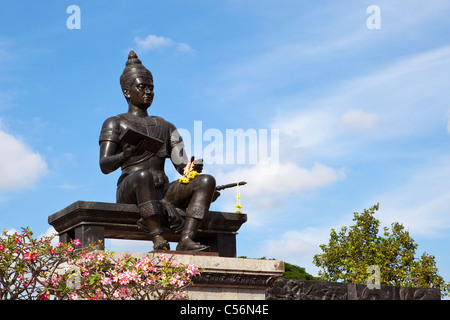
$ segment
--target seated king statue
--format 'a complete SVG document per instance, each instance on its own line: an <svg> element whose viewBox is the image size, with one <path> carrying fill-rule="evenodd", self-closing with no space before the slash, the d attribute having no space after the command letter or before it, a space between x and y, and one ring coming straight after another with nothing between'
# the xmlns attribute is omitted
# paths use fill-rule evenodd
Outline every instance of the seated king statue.
<svg viewBox="0 0 450 320"><path fill-rule="evenodd" d="M186 166L189 162L184 150L183 142L174 125L160 117L154 116L149 116L147 111L153 102L154 94L153 75L142 64L135 52L131 51L120 79L120 83L123 94L128 104L128 112L108 118L103 124L99 138L100 150L100 158L99 162L101 170L104 174L108 174L120 168L122 173L117 182L116 203L134 204L138 206L141 218L138 222L139 227L149 233L155 250L170 250L169 242L164 238L162 226L163 217L170 216L168 220L181 236L176 249L180 251L203 251L209 247L193 240L198 229L204 217L209 211L210 204L217 196L215 177L205 174L200 174L186 183L176 180L170 183L164 171L166 157L170 159L178 173L183 174ZM158 150L149 151L148 140L142 138L133 144L121 138L123 133L130 130L157 140L161 143ZM201 173L203 169L202 161L194 161L193 171ZM183 217L179 212L180 208L184 213Z"/></svg>

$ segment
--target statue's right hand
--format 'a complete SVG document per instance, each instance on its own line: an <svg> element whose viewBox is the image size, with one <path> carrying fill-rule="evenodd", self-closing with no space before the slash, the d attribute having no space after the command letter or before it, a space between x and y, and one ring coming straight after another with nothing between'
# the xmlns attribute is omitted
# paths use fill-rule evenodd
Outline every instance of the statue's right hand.
<svg viewBox="0 0 450 320"><path fill-rule="evenodd" d="M123 157L126 159L128 159L134 156L140 155L145 152L146 148L146 143L148 143L144 140L140 140L137 144L136 146L126 143L123 148Z"/></svg>

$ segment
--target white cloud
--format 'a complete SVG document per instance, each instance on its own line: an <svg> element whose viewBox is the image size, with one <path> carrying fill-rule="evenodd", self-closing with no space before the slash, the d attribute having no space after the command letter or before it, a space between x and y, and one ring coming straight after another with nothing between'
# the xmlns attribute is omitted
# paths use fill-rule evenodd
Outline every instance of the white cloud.
<svg viewBox="0 0 450 320"><path fill-rule="evenodd" d="M68 190L73 190L81 188L79 186L66 183L64 183L57 186L57 187L61 189Z"/></svg>
<svg viewBox="0 0 450 320"><path fill-rule="evenodd" d="M173 45L174 45L174 43L170 38L166 38L161 36L158 36L151 34L144 39L139 38L141 37L135 37L134 41L136 42L141 49L145 51L158 49L160 48L169 47Z"/></svg>
<svg viewBox="0 0 450 320"><path fill-rule="evenodd" d="M337 120L333 114L324 110L315 110L311 111L302 111L295 114L290 113L280 115L271 125L272 128L280 128L281 139L285 138L286 136L295 138L296 142L292 147L301 148L309 148L317 146L328 141L332 137L336 126Z"/></svg>
<svg viewBox="0 0 450 320"><path fill-rule="evenodd" d="M134 41L136 42L140 50L144 52L160 49L174 47L177 51L186 53L194 51L190 45L186 43L182 42L178 43L167 37L159 36L151 34L143 39L139 37L135 37Z"/></svg>
<svg viewBox="0 0 450 320"><path fill-rule="evenodd" d="M177 51L189 53L194 51L194 50L189 44L185 43L178 43L177 46Z"/></svg>
<svg viewBox="0 0 450 320"><path fill-rule="evenodd" d="M314 228L310 227L299 230L289 230L282 234L276 239L271 239L264 242L261 249L262 255L268 258L273 258L281 260L304 267L308 273L316 275L319 269L313 264L313 255L321 253L319 245L327 243L329 238L330 228Z"/></svg>
<svg viewBox="0 0 450 320"><path fill-rule="evenodd" d="M311 168L304 168L293 162L287 161L281 163L277 166L266 166L263 162L250 167L240 167L228 172L220 172L214 175L218 184L225 184L233 182L245 181L248 183L241 187L241 203L243 206L243 212L249 214L249 219L246 225L255 226L263 225L276 218L272 212L282 210L286 202L293 198L298 198L305 195L307 192L326 187L346 178L346 174L344 169L337 170L325 165L316 162ZM226 190L222 192L218 202L213 204L211 210L230 211L234 211L236 202L236 191Z"/></svg>
<svg viewBox="0 0 450 320"><path fill-rule="evenodd" d="M0 190L4 191L8 191L27 188L33 185L47 173L47 164L40 154L33 151L23 142L11 135L1 130L0 131L0 146L1 150L0 157Z"/></svg>
<svg viewBox="0 0 450 320"><path fill-rule="evenodd" d="M51 242L52 247L53 246L57 246L59 243L59 236L55 235L57 234L57 232L53 227L49 227L46 231L46 232L38 236L37 239L39 239L42 237L47 237L54 236Z"/></svg>
<svg viewBox="0 0 450 320"><path fill-rule="evenodd" d="M263 252L269 257L276 256L291 257L291 259L300 256L305 255L309 256L317 250L318 245L312 241L316 236L318 230L312 228L301 231L288 231L280 235L280 239L274 240L269 240L265 242L265 248Z"/></svg>
<svg viewBox="0 0 450 320"><path fill-rule="evenodd" d="M219 181L240 181L244 180L248 182L245 188L247 196L265 196L270 193L272 196L297 195L302 194L303 192L330 185L335 182L344 179L346 175L343 169L337 170L322 164L316 163L310 168L304 168L290 161L286 161L274 166L267 166L263 163L259 163L249 168L237 168L231 172L221 173L216 176Z"/></svg>
<svg viewBox="0 0 450 320"><path fill-rule="evenodd" d="M345 112L341 117L340 121L340 125L344 131L349 132L365 132L370 131L375 128L376 125L379 120L379 116L373 113L369 113L359 109L352 109Z"/></svg>

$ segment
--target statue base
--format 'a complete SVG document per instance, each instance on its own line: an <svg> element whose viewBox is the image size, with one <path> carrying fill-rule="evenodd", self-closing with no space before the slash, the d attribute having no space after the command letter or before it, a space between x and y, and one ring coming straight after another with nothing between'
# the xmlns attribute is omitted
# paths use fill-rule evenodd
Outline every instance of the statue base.
<svg viewBox="0 0 450 320"><path fill-rule="evenodd" d="M66 243L74 239L79 239L84 247L94 243L98 244L96 249L104 249L104 239L121 239L150 241L151 237L145 232L138 228L137 222L141 217L137 206L132 204L109 203L85 201L77 201L48 217L48 223L53 226L58 233L61 242ZM210 211L203 220L194 240L210 247L210 251L216 252L223 257L236 257L236 237L240 228L247 220L247 214L237 214L233 212L222 212ZM170 242L177 242L182 235L176 234L169 229L163 226L164 238ZM150 242L149 247L153 247Z"/></svg>
<svg viewBox="0 0 450 320"><path fill-rule="evenodd" d="M138 253L116 252L117 257L127 254L137 258L142 259L146 256L155 256L163 253L179 263L186 264L193 264L199 268L203 269L201 276L194 279L194 285L187 288L187 292L190 298L194 300L266 300L266 292L284 272L284 261L239 258L221 257L215 253L201 252L197 253L174 251L162 251L158 250L147 253Z"/></svg>

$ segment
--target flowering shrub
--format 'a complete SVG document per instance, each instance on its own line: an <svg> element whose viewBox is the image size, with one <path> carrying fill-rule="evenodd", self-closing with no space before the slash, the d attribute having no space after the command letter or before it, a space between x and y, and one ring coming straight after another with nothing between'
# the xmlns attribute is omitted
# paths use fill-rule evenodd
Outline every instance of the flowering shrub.
<svg viewBox="0 0 450 320"><path fill-rule="evenodd" d="M89 251L73 250L82 243L77 239L67 244L60 243L54 248L51 243L54 236L44 237L39 240L31 238L32 232L27 228L20 234L9 234L5 232L0 240L0 299L69 299L73 300L82 299L92 300L103 299L188 299L185 288L192 283L192 278L201 274L196 266L179 264L169 257L163 254L153 258L147 257L140 259L127 255L117 259L111 251Z"/></svg>
<svg viewBox="0 0 450 320"><path fill-rule="evenodd" d="M64 266L64 274L51 283L56 292L63 292L68 283L71 290L68 299L106 299L110 300L121 299L159 299L163 300L174 299L188 299L185 288L193 282L191 278L200 274L198 268L192 265L179 264L163 254L153 259L148 256L142 259L135 258L129 255L116 259L111 251L92 251L83 253L73 258L69 259L67 265Z"/></svg>
<svg viewBox="0 0 450 320"><path fill-rule="evenodd" d="M72 252L74 244L64 245L54 248L51 244L53 237L42 237L39 240L32 238L32 232L27 228L21 233L8 234L5 230L0 239L0 300L45 299L49 297L46 288L48 282L53 276L56 270L63 260Z"/></svg>

